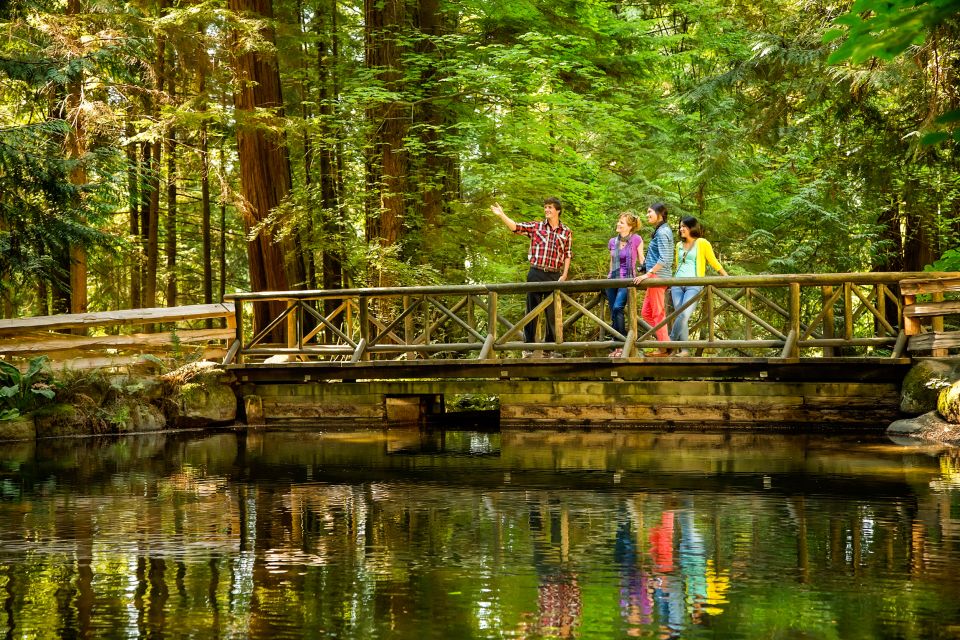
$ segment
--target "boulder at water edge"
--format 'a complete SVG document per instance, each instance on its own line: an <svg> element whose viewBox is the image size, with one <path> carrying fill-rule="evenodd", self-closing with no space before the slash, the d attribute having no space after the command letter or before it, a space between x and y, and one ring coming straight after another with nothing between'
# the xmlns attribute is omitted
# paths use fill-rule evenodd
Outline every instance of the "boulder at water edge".
<svg viewBox="0 0 960 640"><path fill-rule="evenodd" d="M36 427L32 416L21 416L12 419L0 421L0 441L15 440L34 440L36 437Z"/></svg>
<svg viewBox="0 0 960 640"><path fill-rule="evenodd" d="M173 421L176 426L183 427L192 427L233 422L236 418L237 404L237 399L231 386L227 384L214 382L189 383L181 387L177 395L174 399L176 408Z"/></svg>
<svg viewBox="0 0 960 640"><path fill-rule="evenodd" d="M908 372L903 381L901 391L901 412L911 415L919 415L933 410L937 408L939 392L943 382L951 382L960 379L959 363L953 359L923 359L917 361Z"/></svg>
<svg viewBox="0 0 960 640"><path fill-rule="evenodd" d="M941 390L938 398L937 409L940 415L947 421L954 424L960 424L960 382L954 382L949 386Z"/></svg>

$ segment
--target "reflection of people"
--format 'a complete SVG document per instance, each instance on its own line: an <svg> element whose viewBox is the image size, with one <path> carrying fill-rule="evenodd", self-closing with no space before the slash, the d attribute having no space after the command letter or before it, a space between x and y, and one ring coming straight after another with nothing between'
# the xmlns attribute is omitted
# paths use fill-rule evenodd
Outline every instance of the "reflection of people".
<svg viewBox="0 0 960 640"><path fill-rule="evenodd" d="M582 596L576 573L567 565L564 550L569 543L565 538L567 534L562 521L565 516L559 509L549 508L549 531L545 531L543 519L539 504L531 502L529 506L529 518L533 548L533 558L539 581L538 590L538 612L537 633L548 636L565 638L577 636L582 613Z"/></svg>
<svg viewBox="0 0 960 640"><path fill-rule="evenodd" d="M530 267L527 277L527 282L566 281L572 254L572 231L560 221L562 205L559 199L552 197L544 201L544 221L517 223L507 216L499 204L492 205L491 209L512 232L530 237L530 246L528 257ZM546 322L545 342L555 342L553 306L549 305L545 310ZM547 296L549 292L530 292L527 296L527 313L533 310ZM535 322L529 322L524 327L525 342L534 343L536 339L535 332ZM524 351L524 357L533 356L533 351Z"/></svg>
<svg viewBox="0 0 960 640"><path fill-rule="evenodd" d="M702 235L701 225L695 217L689 216L681 219L679 230L681 240L676 245L675 252L676 278L703 277L706 273L707 263L722 276L728 275L717 259L709 242ZM678 314L669 335L671 341L685 341L689 339L689 322L697 306L696 301ZM671 287L673 309L679 309L702 290L702 286L675 286ZM678 356L688 356L689 352L682 348Z"/></svg>
<svg viewBox="0 0 960 640"><path fill-rule="evenodd" d="M620 577L620 609L622 620L628 624L626 633L630 636L639 636L642 632L641 627L651 623L652 603L650 592L649 577L640 565L631 521L627 512L622 512L619 518L614 550L614 558L619 567Z"/></svg>
<svg viewBox="0 0 960 640"><path fill-rule="evenodd" d="M644 261L646 272L633 280L636 285L648 279L662 277L670 274L673 257L673 234L667 222L667 209L663 203L655 203L647 210L647 222L655 227ZM666 318L664 300L666 287L649 287L645 293L641 315L646 322L652 327L662 322ZM655 332L658 341L665 342L669 340L668 331L665 324ZM669 351L663 347L649 354L655 356L669 356Z"/></svg>
<svg viewBox="0 0 960 640"><path fill-rule="evenodd" d="M681 535L679 547L679 564L684 583L687 607L695 624L700 622L701 613L707 597L706 562L706 554L703 538L695 526L694 515L692 509L686 509L679 513Z"/></svg>
<svg viewBox="0 0 960 640"><path fill-rule="evenodd" d="M610 267L608 275L608 279L633 278L637 275L637 266L642 263L643 251L643 241L640 235L636 233L639 222L637 217L633 213L625 212L619 216L616 227L617 235L610 239L608 246L610 253ZM625 326L624 311L628 297L629 288L607 288L606 293L611 311L611 323L614 329L622 334L626 334ZM611 353L611 357L619 357L623 350L618 348Z"/></svg>
<svg viewBox="0 0 960 640"><path fill-rule="evenodd" d="M674 511L662 511L660 523L651 529L650 538L655 577L653 581L653 600L656 604L658 621L661 629L662 637L677 637L682 630L684 617L683 597L681 592L682 586L673 574L674 570Z"/></svg>
<svg viewBox="0 0 960 640"><path fill-rule="evenodd" d="M704 612L712 616L720 615L723 611L722 605L728 602L725 595L730 585L730 581L729 572L725 570L718 570L715 566L713 560L707 560L705 572L706 580L706 596Z"/></svg>

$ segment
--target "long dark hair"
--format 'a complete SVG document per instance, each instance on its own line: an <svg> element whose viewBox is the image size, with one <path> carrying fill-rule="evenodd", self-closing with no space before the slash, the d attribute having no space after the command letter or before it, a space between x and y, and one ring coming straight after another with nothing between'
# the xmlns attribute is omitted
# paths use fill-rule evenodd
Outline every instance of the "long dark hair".
<svg viewBox="0 0 960 640"><path fill-rule="evenodd" d="M667 222L668 211L666 205L658 202L650 205L649 209L653 210L658 216L660 216L663 223Z"/></svg>
<svg viewBox="0 0 960 640"><path fill-rule="evenodd" d="M690 237L695 239L703 236L703 227L695 217L691 216L686 216L680 219L680 225L686 226L688 228Z"/></svg>

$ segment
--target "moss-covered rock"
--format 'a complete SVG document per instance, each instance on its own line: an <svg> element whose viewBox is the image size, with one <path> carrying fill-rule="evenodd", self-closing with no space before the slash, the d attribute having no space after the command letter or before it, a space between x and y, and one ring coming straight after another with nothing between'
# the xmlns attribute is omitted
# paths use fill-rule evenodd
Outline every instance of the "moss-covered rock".
<svg viewBox="0 0 960 640"><path fill-rule="evenodd" d="M174 398L173 422L176 426L185 427L202 426L210 424L220 424L233 422L236 418L237 406L237 399L231 386L226 384L204 382L200 383L189 383L182 386Z"/></svg>
<svg viewBox="0 0 960 640"><path fill-rule="evenodd" d="M89 413L80 410L77 405L63 404L54 404L39 409L34 414L37 438L56 437L75 435L80 435L99 432L90 428Z"/></svg>
<svg viewBox="0 0 960 640"><path fill-rule="evenodd" d="M938 399L937 406L937 410L941 417L952 424L960 424L960 382L954 382L949 386L941 390Z"/></svg>
<svg viewBox="0 0 960 640"><path fill-rule="evenodd" d="M938 397L944 384L950 383L960 379L960 363L950 359L923 359L916 362L904 378L901 389L901 411L909 415L920 415L936 409L938 405Z"/></svg>
<svg viewBox="0 0 960 640"><path fill-rule="evenodd" d="M109 430L119 432L143 432L163 429L166 425L166 420L160 409L137 398L120 398L100 410L101 417L109 426Z"/></svg>
<svg viewBox="0 0 960 640"><path fill-rule="evenodd" d="M10 420L4 420L0 421L0 441L23 440L34 440L36 437L36 428L33 416L21 416Z"/></svg>

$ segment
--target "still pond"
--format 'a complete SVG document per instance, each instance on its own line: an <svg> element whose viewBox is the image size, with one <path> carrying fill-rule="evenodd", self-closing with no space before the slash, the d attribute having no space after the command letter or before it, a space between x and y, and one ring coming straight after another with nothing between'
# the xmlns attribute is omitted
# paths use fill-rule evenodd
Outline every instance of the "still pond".
<svg viewBox="0 0 960 640"><path fill-rule="evenodd" d="M513 638L955 638L960 632L960 453L939 447L908 446L877 435L814 436L793 434L601 432L402 432L306 430L258 433L221 431L0 444L0 634L7 638Z"/></svg>

